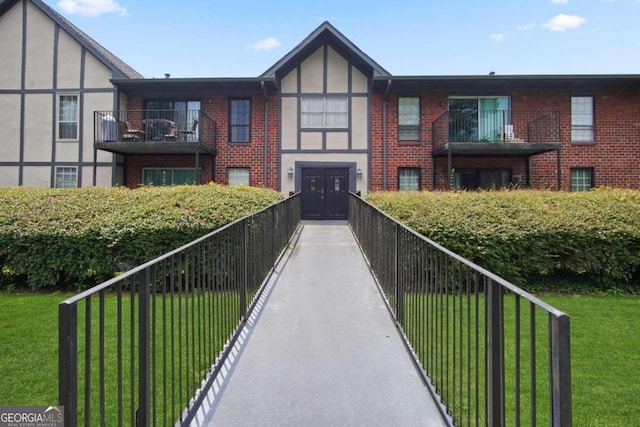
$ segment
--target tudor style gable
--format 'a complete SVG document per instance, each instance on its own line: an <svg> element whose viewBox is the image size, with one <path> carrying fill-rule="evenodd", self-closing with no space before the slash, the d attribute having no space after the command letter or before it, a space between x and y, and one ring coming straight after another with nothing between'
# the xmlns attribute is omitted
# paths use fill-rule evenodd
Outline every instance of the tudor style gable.
<svg viewBox="0 0 640 427"><path fill-rule="evenodd" d="M95 185L113 186L113 154L102 152L93 155L93 111L113 108L116 98L116 92L110 80L115 77L137 78L142 76L105 49L40 0L6 0L0 4L0 55L3 59L3 71L0 75L0 119L3 124L3 142L0 146L0 185L7 186L21 185L37 187L75 187Z"/></svg>
<svg viewBox="0 0 640 427"><path fill-rule="evenodd" d="M369 167L369 108L370 90L374 76L389 75L387 71L360 50L329 23L325 22L261 76L275 78L280 91L281 105L280 126L281 176L280 187L285 191L300 191L305 187L304 170L311 168L341 168L348 172L348 190L367 189L367 171Z"/></svg>

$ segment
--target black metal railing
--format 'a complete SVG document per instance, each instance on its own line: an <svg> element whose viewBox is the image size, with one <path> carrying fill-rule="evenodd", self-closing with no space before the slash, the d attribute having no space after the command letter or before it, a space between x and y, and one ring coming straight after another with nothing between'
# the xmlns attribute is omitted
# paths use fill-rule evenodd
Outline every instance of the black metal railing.
<svg viewBox="0 0 640 427"><path fill-rule="evenodd" d="M106 142L148 142L171 141L191 143L199 143L207 148L215 150L217 137L217 126L215 121L199 110L140 110L124 111L112 110L114 111L94 111L94 141L99 143Z"/></svg>
<svg viewBox="0 0 640 427"><path fill-rule="evenodd" d="M560 141L560 112L536 111L488 110L468 109L447 111L434 121L432 129L434 149L440 148L447 143L468 143L485 142L489 143L502 142L555 143Z"/></svg>
<svg viewBox="0 0 640 427"><path fill-rule="evenodd" d="M59 306L59 404L64 405L66 425L136 426L188 425L241 331L243 325L262 291L262 287L300 222L300 196L295 195L253 215L238 220L199 239L62 302Z"/></svg>
<svg viewBox="0 0 640 427"><path fill-rule="evenodd" d="M540 425L571 426L570 348L569 319L567 315L501 278L446 249L399 223L352 193L349 204L349 223L365 255L392 312L403 332L428 387L437 401L445 418L450 424L469 426Z"/></svg>

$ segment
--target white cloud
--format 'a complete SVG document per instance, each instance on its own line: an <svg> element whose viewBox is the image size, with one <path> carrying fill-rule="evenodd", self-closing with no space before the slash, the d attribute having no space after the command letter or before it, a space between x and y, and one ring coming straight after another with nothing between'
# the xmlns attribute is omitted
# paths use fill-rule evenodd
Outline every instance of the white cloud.
<svg viewBox="0 0 640 427"><path fill-rule="evenodd" d="M552 31L565 31L568 29L578 28L586 22L586 19L577 15L573 15L559 14L554 17L549 21L542 26Z"/></svg>
<svg viewBox="0 0 640 427"><path fill-rule="evenodd" d="M559 4L564 4L568 3L568 0L551 0L552 3Z"/></svg>
<svg viewBox="0 0 640 427"><path fill-rule="evenodd" d="M515 28L520 31L528 31L532 30L536 28L536 24L534 23L530 23L526 24L519 25Z"/></svg>
<svg viewBox="0 0 640 427"><path fill-rule="evenodd" d="M276 38L272 37L268 37L268 38L261 40L260 40L251 46L252 49L258 51L268 50L276 48L280 46L280 43Z"/></svg>
<svg viewBox="0 0 640 427"><path fill-rule="evenodd" d="M109 13L117 13L123 16L127 16L127 9L121 6L115 0L60 0L57 4L60 9L67 13L72 15L75 14L86 16L97 16Z"/></svg>
<svg viewBox="0 0 640 427"><path fill-rule="evenodd" d="M497 33L495 34L491 34L490 37L491 40L497 42L503 41L504 39L504 34L502 33Z"/></svg>

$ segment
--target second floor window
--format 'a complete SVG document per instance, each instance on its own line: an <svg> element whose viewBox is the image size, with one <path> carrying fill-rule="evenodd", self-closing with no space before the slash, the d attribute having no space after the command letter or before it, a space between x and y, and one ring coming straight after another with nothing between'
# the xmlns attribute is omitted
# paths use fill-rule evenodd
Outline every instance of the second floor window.
<svg viewBox="0 0 640 427"><path fill-rule="evenodd" d="M304 128L346 128L348 125L348 102L346 96L303 96L301 100L301 126Z"/></svg>
<svg viewBox="0 0 640 427"><path fill-rule="evenodd" d="M232 99L230 101L229 140L231 142L250 142L250 99Z"/></svg>
<svg viewBox="0 0 640 427"><path fill-rule="evenodd" d="M78 128L79 102L78 95L60 95L59 98L58 127L58 139L69 139L73 140L78 139Z"/></svg>
<svg viewBox="0 0 640 427"><path fill-rule="evenodd" d="M398 139L401 140L416 141L420 139L420 97L400 97L398 100Z"/></svg>
<svg viewBox="0 0 640 427"><path fill-rule="evenodd" d="M594 130L593 97L589 96L571 97L571 142L594 142Z"/></svg>

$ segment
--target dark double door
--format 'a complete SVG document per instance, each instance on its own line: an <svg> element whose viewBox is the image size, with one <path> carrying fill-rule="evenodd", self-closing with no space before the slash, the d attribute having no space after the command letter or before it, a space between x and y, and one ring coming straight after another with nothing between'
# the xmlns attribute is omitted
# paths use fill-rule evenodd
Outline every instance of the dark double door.
<svg viewBox="0 0 640 427"><path fill-rule="evenodd" d="M349 168L303 168L301 173L302 179L302 219L307 220L346 220L348 209L349 175Z"/></svg>

